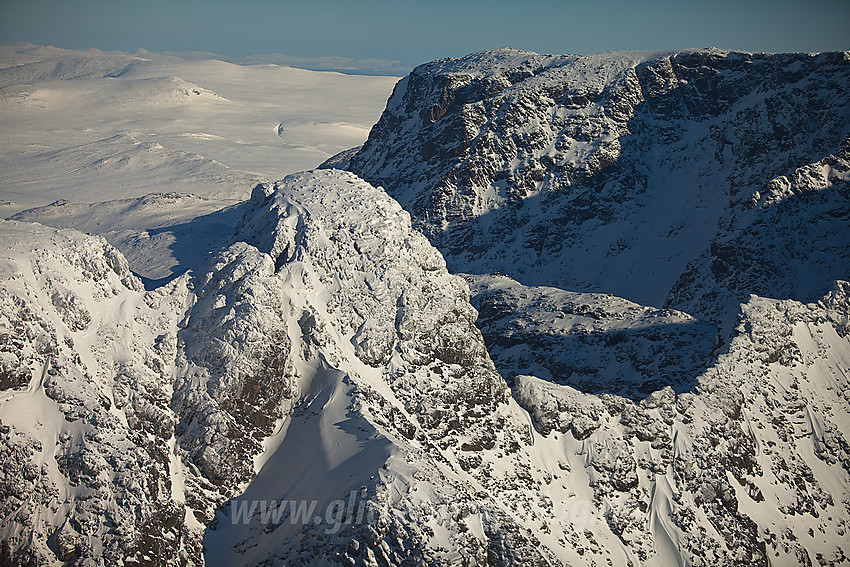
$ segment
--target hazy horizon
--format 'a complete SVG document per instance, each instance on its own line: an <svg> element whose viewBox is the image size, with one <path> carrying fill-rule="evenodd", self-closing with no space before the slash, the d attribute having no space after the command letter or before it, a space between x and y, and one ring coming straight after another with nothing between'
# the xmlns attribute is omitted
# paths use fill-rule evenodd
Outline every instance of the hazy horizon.
<svg viewBox="0 0 850 567"><path fill-rule="evenodd" d="M696 5L660 0L642 4L613 0L587 4L541 0L517 3L498 0L457 2L438 0L425 4L400 3L383 0L306 2L251 0L236 5L227 2L191 0L172 2L159 0L143 3L109 2L104 0L11 2L2 0L0 6L0 44L25 42L71 49L168 52L207 52L236 59L253 55L282 54L293 60L337 60L354 67L381 68L386 72L401 72L426 61L506 46L543 53L589 53L607 51L647 51L711 47L759 52L829 51L850 49L850 2L827 0L808 2L773 1L733 2L726 0Z"/></svg>

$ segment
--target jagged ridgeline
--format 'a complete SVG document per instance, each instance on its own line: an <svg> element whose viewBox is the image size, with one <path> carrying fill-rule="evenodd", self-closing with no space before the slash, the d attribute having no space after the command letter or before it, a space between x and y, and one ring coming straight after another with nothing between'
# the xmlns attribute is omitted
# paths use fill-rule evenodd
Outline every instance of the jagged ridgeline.
<svg viewBox="0 0 850 567"><path fill-rule="evenodd" d="M384 193L347 172L317 172L291 176L275 185L258 185L251 199L230 212L241 216L231 242L193 270L152 291L145 291L122 255L101 238L31 223L0 221L2 236L2 454L2 557L4 564L153 564L186 565L279 562L304 564L436 562L445 555L483 562L490 552L541 562L553 546L542 546L525 521L534 508L520 514L507 505L535 501L515 472L525 470L533 434L485 350L464 280L447 272L441 255L410 226L409 215ZM268 516L269 504L307 504L310 517ZM336 508L350 506L369 522L334 521Z"/></svg>
<svg viewBox="0 0 850 567"><path fill-rule="evenodd" d="M847 135L850 130L850 58L846 53L772 56L718 51L554 57L506 49L426 64L401 81L364 147L330 162L355 172L316 170L257 185L250 199L213 214L216 248L176 264L187 272L142 285L126 257L103 238L29 222L0 221L0 565L714 565L839 564L850 555L846 537L850 515L850 332ZM71 206L31 212L24 218L64 226L91 220ZM176 247L213 220L170 227ZM103 233L131 251L134 238L113 229Z"/></svg>

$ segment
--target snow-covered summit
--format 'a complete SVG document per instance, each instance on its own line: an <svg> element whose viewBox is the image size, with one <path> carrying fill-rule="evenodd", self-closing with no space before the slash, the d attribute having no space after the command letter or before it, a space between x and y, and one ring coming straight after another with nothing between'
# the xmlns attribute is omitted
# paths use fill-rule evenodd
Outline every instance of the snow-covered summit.
<svg viewBox="0 0 850 567"><path fill-rule="evenodd" d="M145 292L121 254L98 237L21 222L1 223L7 258L3 270L3 393L0 408L3 436L3 503L4 562L30 556L34 562L102 560L146 563L151 557L168 558L166 564L202 564L202 541L210 564L283 560L314 564L317 557L365 562L376 556L391 564L485 557L489 548L535 561L558 553L554 538L537 550L539 539L524 523L547 521L545 508L513 509L504 503L534 501L513 478L526 459L519 448L533 443L526 421L486 353L464 280L448 273L439 253L410 226L409 214L383 192L345 171L321 171L291 176L273 186L260 184L242 208L237 234L199 266L165 286ZM368 507L371 520L332 528L333 522L269 523L237 515L241 502L316 502L321 518L334 502ZM403 513L429 518L430 527L404 521ZM534 482L551 483L537 470ZM134 466L145 473L134 483ZM35 409L45 417L33 422Z"/></svg>

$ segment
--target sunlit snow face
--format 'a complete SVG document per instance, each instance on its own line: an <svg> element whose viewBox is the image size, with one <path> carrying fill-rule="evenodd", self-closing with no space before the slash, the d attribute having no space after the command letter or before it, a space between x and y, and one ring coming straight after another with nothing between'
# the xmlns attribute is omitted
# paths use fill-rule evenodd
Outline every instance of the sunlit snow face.
<svg viewBox="0 0 850 567"><path fill-rule="evenodd" d="M3 216L61 198L74 202L92 202L144 195L153 192L182 192L221 198L245 198L258 179L275 180L293 172L314 168L333 154L364 143L372 123L376 122L397 78L347 75L272 65L242 66L209 59L186 60L146 53L143 57L114 53L95 54L44 48L18 55L10 46L0 50L0 84L6 88L0 99L0 165L4 173L0 186Z"/></svg>

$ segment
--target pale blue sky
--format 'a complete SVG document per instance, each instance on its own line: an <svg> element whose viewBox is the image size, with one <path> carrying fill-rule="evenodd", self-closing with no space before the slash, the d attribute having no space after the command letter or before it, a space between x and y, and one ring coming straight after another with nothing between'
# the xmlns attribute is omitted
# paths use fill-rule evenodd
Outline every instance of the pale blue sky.
<svg viewBox="0 0 850 567"><path fill-rule="evenodd" d="M93 48L133 52L142 47L151 51L206 51L234 56L274 53L303 57L334 56L394 60L408 66L438 58L505 46L547 53L586 53L616 50L660 50L711 46L752 51L817 51L850 49L850 0L749 0L698 2L600 0L584 2L545 0L435 0L416 2L380 0L225 1L215 0L0 0L0 43L29 42L71 48Z"/></svg>

